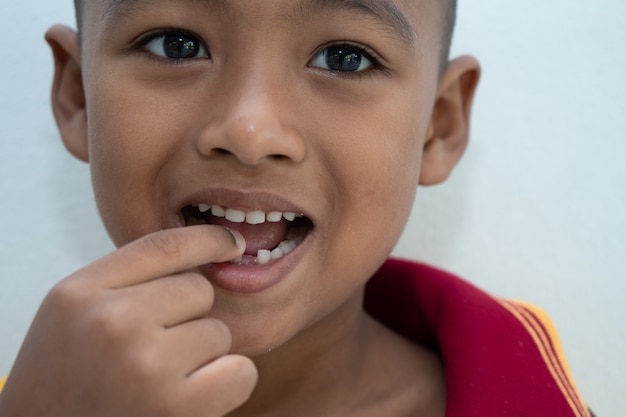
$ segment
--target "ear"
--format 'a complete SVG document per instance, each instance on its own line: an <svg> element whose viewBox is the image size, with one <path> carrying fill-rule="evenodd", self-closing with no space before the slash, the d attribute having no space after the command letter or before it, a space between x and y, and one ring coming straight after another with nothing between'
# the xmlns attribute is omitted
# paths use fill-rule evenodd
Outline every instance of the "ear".
<svg viewBox="0 0 626 417"><path fill-rule="evenodd" d="M480 77L480 66L477 60L470 56L463 56L448 63L445 71L441 77L430 123L425 141L420 174L420 185L432 185L444 181L449 175L463 154L469 138L470 115L475 91Z"/></svg>
<svg viewBox="0 0 626 417"><path fill-rule="evenodd" d="M80 47L77 33L69 27L59 25L51 28L46 32L45 38L52 50L55 66L54 76L52 88L52 107L54 116L64 144L70 153L82 161L88 162L87 119L85 93L83 86L81 62L80 57Z"/></svg>

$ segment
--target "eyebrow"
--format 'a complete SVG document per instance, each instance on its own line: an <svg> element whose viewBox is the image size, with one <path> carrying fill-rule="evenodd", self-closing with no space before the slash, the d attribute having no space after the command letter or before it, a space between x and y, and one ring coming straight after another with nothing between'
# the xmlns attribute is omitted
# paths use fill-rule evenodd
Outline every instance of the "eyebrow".
<svg viewBox="0 0 626 417"><path fill-rule="evenodd" d="M397 37L409 46L413 47L415 39L416 33L408 19L396 5L388 0L307 0L303 1L299 1L296 7L300 10L304 11L305 15L311 14L325 10L353 10L361 12L375 19L392 34Z"/></svg>
<svg viewBox="0 0 626 417"><path fill-rule="evenodd" d="M294 5L293 13L297 18L304 19L316 13L327 10L353 10L364 14L376 20L389 32L408 46L413 48L416 36L416 31L402 11L390 0L297 0ZM132 14L134 7L141 3L150 4L147 0L109 0L103 16L104 20L120 18ZM189 0L207 5L223 12L229 9L228 0Z"/></svg>

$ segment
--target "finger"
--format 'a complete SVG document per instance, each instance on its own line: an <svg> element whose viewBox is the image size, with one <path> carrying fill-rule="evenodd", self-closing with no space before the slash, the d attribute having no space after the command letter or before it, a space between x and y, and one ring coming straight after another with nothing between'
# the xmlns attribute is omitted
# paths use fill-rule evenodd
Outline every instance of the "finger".
<svg viewBox="0 0 626 417"><path fill-rule="evenodd" d="M180 272L186 271L204 264L225 262L238 258L245 250L245 241L239 233L220 226L203 225L171 229L150 234L130 243L107 256L91 264L78 273L83 276L88 277L91 282L95 280L105 287L110 288L118 288L132 285Z"/></svg>
<svg viewBox="0 0 626 417"><path fill-rule="evenodd" d="M118 299L131 306L133 316L151 317L156 324L162 327L167 328L207 316L213 305L214 293L213 287L205 277L198 273L189 272L169 276L124 288L118 289Z"/></svg>
<svg viewBox="0 0 626 417"><path fill-rule="evenodd" d="M244 404L250 398L258 379L258 373L254 364L249 358L238 355L226 355L201 368L189 376L185 385L187 395L186 402L197 409L207 410L207 415L223 416Z"/></svg>
<svg viewBox="0 0 626 417"><path fill-rule="evenodd" d="M163 336L160 346L168 360L167 365L178 372L182 372L186 375L192 374L216 359L228 354L232 345L232 336L227 326L219 320L210 318L204 318L182 324L168 329Z"/></svg>

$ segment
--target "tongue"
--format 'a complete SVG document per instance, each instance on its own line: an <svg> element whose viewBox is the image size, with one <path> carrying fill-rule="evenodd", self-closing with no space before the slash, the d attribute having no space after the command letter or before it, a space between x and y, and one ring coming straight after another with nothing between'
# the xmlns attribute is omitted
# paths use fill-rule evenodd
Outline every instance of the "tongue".
<svg viewBox="0 0 626 417"><path fill-rule="evenodd" d="M246 242L246 249L245 254L256 256L258 251L262 249L271 250L277 247L279 243L286 239L289 228L288 222L284 219L277 223L267 222L256 225L252 225L245 223L235 223L219 217L210 216L210 224L220 225L239 232L242 234Z"/></svg>

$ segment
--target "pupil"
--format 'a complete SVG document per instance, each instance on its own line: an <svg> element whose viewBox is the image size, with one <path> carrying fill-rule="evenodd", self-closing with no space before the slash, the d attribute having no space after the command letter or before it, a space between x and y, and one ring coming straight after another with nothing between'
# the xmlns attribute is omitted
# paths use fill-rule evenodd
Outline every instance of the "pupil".
<svg viewBox="0 0 626 417"><path fill-rule="evenodd" d="M169 58L185 58L194 57L198 54L198 49L197 41L191 38L182 36L170 35L172 36L166 36L164 40L164 48L165 52Z"/></svg>
<svg viewBox="0 0 626 417"><path fill-rule="evenodd" d="M362 57L360 53L340 48L330 48L326 57L326 63L330 70L344 72L356 71L360 68Z"/></svg>

